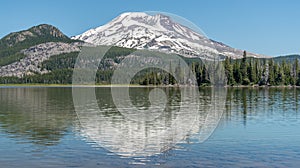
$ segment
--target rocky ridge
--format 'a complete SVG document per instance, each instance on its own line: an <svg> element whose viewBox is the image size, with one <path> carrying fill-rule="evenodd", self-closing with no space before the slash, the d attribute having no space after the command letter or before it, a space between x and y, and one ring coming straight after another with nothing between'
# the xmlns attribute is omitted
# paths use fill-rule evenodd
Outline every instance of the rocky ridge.
<svg viewBox="0 0 300 168"><path fill-rule="evenodd" d="M76 52L80 51L80 46L84 45L83 44L79 42L70 43L56 42L47 42L49 43L45 43L30 47L30 48L22 50L21 52L26 55L26 57L18 61L11 64L0 67L0 76L11 76L22 77L25 75L32 75L36 73L43 74L49 72L46 70L42 70L40 66L40 64L44 61L48 60L51 56L57 55L65 53Z"/></svg>

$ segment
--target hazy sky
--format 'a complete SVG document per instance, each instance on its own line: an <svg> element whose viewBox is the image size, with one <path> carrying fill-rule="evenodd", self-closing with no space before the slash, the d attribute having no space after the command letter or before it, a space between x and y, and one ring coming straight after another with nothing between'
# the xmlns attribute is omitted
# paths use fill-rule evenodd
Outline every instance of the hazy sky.
<svg viewBox="0 0 300 168"><path fill-rule="evenodd" d="M137 11L161 11L173 13L183 17L189 20L201 28L209 38L222 42L231 46L249 51L272 56L294 53L300 53L300 0L197 0L105 0L41 0L2 0L0 3L0 17L2 24L0 27L0 38L13 31L17 31L31 27L38 24L44 23L51 24L57 27L69 36L80 34L87 30L104 24L124 12Z"/></svg>

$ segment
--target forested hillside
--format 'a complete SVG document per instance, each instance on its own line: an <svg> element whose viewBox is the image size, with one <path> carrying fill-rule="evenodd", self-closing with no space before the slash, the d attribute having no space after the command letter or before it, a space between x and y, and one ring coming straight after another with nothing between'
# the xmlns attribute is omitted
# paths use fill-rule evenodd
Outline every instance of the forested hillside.
<svg viewBox="0 0 300 168"><path fill-rule="evenodd" d="M69 43L79 41L77 40L73 40L68 37L55 27L50 25L44 24L40 24L42 25L35 26L27 30L11 33L4 37L0 40L0 66L6 65L19 60L25 57L26 56L22 53L20 51L28 48L35 45L47 42L62 42Z"/></svg>
<svg viewBox="0 0 300 168"><path fill-rule="evenodd" d="M227 79L227 85L232 86L243 85L247 86L254 85L270 85L274 86L283 85L300 85L300 79L299 60L300 56L285 57L287 61L281 57L276 58L255 58L247 57L247 53L245 51L243 59L236 59L226 58L223 62ZM13 77L0 77L0 83L4 84L9 83L30 83L53 84L72 84L72 75L75 62L79 52L71 52L73 53L61 54L56 56L52 56L49 60L44 61L41 65L42 69L46 69L50 72L46 74L38 74L27 76L21 78ZM104 58L101 62L96 77L96 84L109 84L115 68L126 56L135 51L134 49L123 48L119 47L112 47L106 54ZM152 68L150 69L146 69L135 75L131 82L132 84L149 85L170 85L179 84L184 85L189 84L190 74L179 78L180 81L176 81L175 78L168 73L159 69ZM192 73L196 76L197 84L200 86L209 86L211 83L211 78L206 66L198 59L182 57L190 67ZM179 66L180 62L170 62L170 67L175 67L175 74L181 74Z"/></svg>

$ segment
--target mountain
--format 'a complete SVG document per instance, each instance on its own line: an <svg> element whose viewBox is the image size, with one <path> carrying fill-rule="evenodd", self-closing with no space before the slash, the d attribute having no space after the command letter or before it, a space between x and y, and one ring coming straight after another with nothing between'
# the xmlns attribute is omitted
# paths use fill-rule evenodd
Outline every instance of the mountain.
<svg viewBox="0 0 300 168"><path fill-rule="evenodd" d="M290 55L280 56L274 57L274 61L280 63L284 61L288 63L294 62L296 59L300 62L300 55L294 54L295 55Z"/></svg>
<svg viewBox="0 0 300 168"><path fill-rule="evenodd" d="M42 25L35 26L23 31L11 33L1 39L0 40L0 76L10 76L21 77L25 75L39 74L48 73L49 71L41 69L40 64L44 61L48 60L52 56L73 52L79 52L82 44L79 40L73 40L71 39L54 26L45 24L40 24Z"/></svg>
<svg viewBox="0 0 300 168"><path fill-rule="evenodd" d="M45 24L39 25L23 31L11 33L0 40L0 84L18 83L71 84L74 66L82 46L107 45L115 45L108 50L99 65L96 75L96 83L109 84L116 68L122 66L122 61L126 58L135 60L134 52L139 49L147 49L137 52L150 56L136 63L142 65L146 62L151 62L158 63L157 58L152 56L157 50L169 53L177 53L187 63L195 74L199 86L206 86L211 84L213 79L207 72L207 68L199 58L211 59L217 55L227 56L239 59L244 51L232 48L222 43L209 39L187 27L173 21L170 17L162 15L149 15L142 13L125 13L103 26L89 31L81 35L71 38L67 37L60 30L53 26ZM294 55L271 58L266 58L261 55L257 55L247 52L247 60L241 59L231 60L226 58L224 62L224 67L228 81L228 85L247 85L251 84L268 85L295 85L300 86L300 71L298 63L300 59L300 55ZM132 84L151 85L162 85L191 84L189 76L184 76L177 81L166 72L158 69L145 69L138 73L132 80ZM169 67L173 67L176 74L182 74L181 64L176 62L168 61ZM269 69L274 69L274 75L270 74ZM169 54L161 53L166 59Z"/></svg>
<svg viewBox="0 0 300 168"><path fill-rule="evenodd" d="M51 25L45 24L40 24L42 25L35 26L23 31L11 33L4 37L0 40L0 49L2 49L8 47L14 47L18 45L22 45L31 46L42 43L47 42L54 42L58 41L63 42L72 42L72 40L61 32L60 30L55 27Z"/></svg>
<svg viewBox="0 0 300 168"><path fill-rule="evenodd" d="M167 52L176 53L188 57L192 57L213 58L217 55L229 56L233 58L241 58L243 54L242 50L232 48L224 44L207 38L203 35L181 24L174 21L171 17L161 14L151 15L140 12L135 12L131 13L124 13L114 19L110 22L102 26L87 31L80 35L72 37L72 39L80 40L97 45L112 45L129 48L144 49L157 50ZM248 53L249 56L254 57L264 57L266 56L250 53Z"/></svg>
<svg viewBox="0 0 300 168"><path fill-rule="evenodd" d="M25 30L18 32L14 32L9 34L1 39L0 40L0 66L6 65L12 63L21 59L25 57L25 55L21 52L20 51L36 45L48 42L57 42L70 43L79 41L77 40L73 40L68 37L61 32L60 30L55 27L51 25L43 24L40 25L32 27L27 30Z"/></svg>

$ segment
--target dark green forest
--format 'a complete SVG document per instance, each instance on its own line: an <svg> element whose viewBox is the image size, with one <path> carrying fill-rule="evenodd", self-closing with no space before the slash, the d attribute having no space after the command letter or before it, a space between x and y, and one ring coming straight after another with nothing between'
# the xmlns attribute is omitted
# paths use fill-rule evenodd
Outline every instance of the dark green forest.
<svg viewBox="0 0 300 168"><path fill-rule="evenodd" d="M273 86L288 85L295 86L295 85L299 86L300 84L299 60L299 56L287 56L283 59L281 59L285 57L265 58L247 58L247 54L245 51L242 59L233 60L229 58L225 58L224 64L227 80L227 84L232 86L235 85L266 85Z"/></svg>
<svg viewBox="0 0 300 168"><path fill-rule="evenodd" d="M269 58L257 58L247 57L247 53L245 51L242 59L232 59L227 57L222 63L227 80L227 86L260 86L264 85L269 86L300 86L299 56L293 56ZM74 52L55 56L52 56L49 60L45 61L41 64L42 69L45 69L51 72L44 74L37 74L20 78L14 77L0 77L0 84L22 84L27 83L50 84L71 84L73 69L77 58L78 52ZM174 74L180 76L177 82L174 76L160 69L154 68L145 69L136 74L134 78L131 80L131 84L148 85L177 85L175 84L185 85L190 84L189 82L191 74L179 75L183 73L179 66L180 62L170 62L170 70L173 66L175 70ZM130 49L118 47L112 47L106 54L99 66L96 76L96 84L110 84L115 67L111 63L120 63L125 57L136 50ZM191 71L196 78L198 86L207 86L211 85L211 75L208 71L206 66L198 59L182 57L189 67Z"/></svg>

